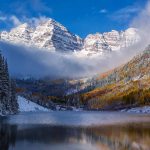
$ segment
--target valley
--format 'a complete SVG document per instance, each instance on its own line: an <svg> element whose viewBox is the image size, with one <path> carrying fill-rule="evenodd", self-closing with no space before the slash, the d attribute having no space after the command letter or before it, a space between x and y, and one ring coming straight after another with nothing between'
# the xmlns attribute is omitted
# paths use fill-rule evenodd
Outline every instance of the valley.
<svg viewBox="0 0 150 150"><path fill-rule="evenodd" d="M37 79L33 77L23 78L15 78L17 86L16 90L17 94L40 105L49 109L56 110L57 106L61 106L59 108L71 110L74 108L72 107L81 108L87 110L117 110L128 109L136 107L148 106L150 105L149 96L149 47L143 52L137 56L136 56L127 63L117 68L111 70L105 73L98 74L98 73L94 76L72 78L70 77L57 77L55 80L50 77L44 77ZM135 45L140 41L140 37L138 29L130 28L124 31L118 31L112 30L111 32L103 33L90 34L84 39L82 39L78 36L72 33L65 27L56 21L52 19L47 19L49 20L39 22L39 24L35 26L32 24L25 23L13 29L9 32L2 31L0 35L2 41L10 43L18 44L26 46L30 48L34 47L34 52L38 48L42 48L37 51L40 51L60 52L60 55L72 54L78 57L90 58L92 60L96 56L102 58L107 58L107 55L111 55L111 53L115 52L119 54L123 49L129 48Z"/></svg>

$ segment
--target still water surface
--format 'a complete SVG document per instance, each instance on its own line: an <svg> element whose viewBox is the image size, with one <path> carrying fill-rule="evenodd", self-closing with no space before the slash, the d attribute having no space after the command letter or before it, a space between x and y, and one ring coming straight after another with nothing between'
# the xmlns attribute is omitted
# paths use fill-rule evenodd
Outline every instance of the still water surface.
<svg viewBox="0 0 150 150"><path fill-rule="evenodd" d="M123 113L119 113L110 112L106 113L100 112L50 112L48 113L24 113L17 115L12 116L4 117L0 119L0 150L150 150L150 115L144 115Z"/></svg>

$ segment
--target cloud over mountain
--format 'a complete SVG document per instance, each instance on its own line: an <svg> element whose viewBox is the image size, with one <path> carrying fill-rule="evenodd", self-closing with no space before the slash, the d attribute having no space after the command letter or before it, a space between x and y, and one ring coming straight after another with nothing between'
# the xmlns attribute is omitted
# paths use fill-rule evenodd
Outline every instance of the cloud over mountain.
<svg viewBox="0 0 150 150"><path fill-rule="evenodd" d="M3 42L0 43L0 48L6 57L7 57L10 68L12 75L23 76L27 76L42 77L46 76L55 77L76 77L89 76L93 75L97 73L101 73L108 70L118 66L126 62L134 56L143 50L149 43L149 36L148 36L150 24L149 19L150 4L148 3L147 5L136 18L132 21L131 26L137 27L140 32L140 34L142 41L132 46L123 48L118 51L112 51L111 53L107 53L107 55L101 55L97 54L96 56L92 57L79 57L73 53L69 53L51 52L45 49L31 48L32 47L21 46L14 44ZM108 41L111 42L110 40L108 37ZM144 28L146 24L147 28ZM92 36L92 41L93 39L93 34ZM99 44L104 44L100 42ZM96 44L94 47L97 46ZM93 46L92 49L90 50L93 50ZM105 43L104 46L106 46Z"/></svg>

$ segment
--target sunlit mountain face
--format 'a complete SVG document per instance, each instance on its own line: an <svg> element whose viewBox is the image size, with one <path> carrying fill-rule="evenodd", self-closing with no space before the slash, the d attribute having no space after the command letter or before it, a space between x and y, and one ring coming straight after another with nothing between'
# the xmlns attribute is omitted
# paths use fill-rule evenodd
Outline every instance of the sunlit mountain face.
<svg viewBox="0 0 150 150"><path fill-rule="evenodd" d="M2 41L5 41L18 44L22 44L27 46L41 48L46 49L50 51L71 52L76 51L77 55L81 56L92 55L97 55L110 52L113 51L121 50L123 48L127 48L135 44L140 41L140 36L137 29L133 28L130 28L125 31L117 31L113 30L110 32L92 34L86 35L88 36L84 39L83 39L76 35L68 31L68 29L59 23L52 19L47 19L47 20L39 22L39 24L35 26L32 24L25 23L18 26L18 27L14 28L9 32L3 31L0 36Z"/></svg>

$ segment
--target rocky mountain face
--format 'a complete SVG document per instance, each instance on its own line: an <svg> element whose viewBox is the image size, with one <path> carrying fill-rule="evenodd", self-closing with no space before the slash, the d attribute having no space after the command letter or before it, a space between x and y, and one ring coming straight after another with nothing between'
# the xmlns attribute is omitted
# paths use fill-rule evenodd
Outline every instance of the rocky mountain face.
<svg viewBox="0 0 150 150"><path fill-rule="evenodd" d="M86 37L84 41L84 45L82 51L84 51L88 53L89 54L99 53L104 54L108 52L120 50L123 48L126 48L133 45L139 41L140 41L140 36L138 34L138 30L134 28L130 28L124 31L121 31L121 32L113 30L110 32L106 32L102 34L98 33L94 34L91 34Z"/></svg>
<svg viewBox="0 0 150 150"><path fill-rule="evenodd" d="M26 23L19 26L13 29L9 32L3 31L1 34L1 40L8 41L13 43L17 43L22 44L29 46L33 46L35 47L48 49L54 51L62 51L60 52L67 51L80 50L82 46L82 39L78 37L78 36L71 33L63 26L57 22L52 19L49 19L49 20L41 22L40 24L36 26L30 25Z"/></svg>
<svg viewBox="0 0 150 150"><path fill-rule="evenodd" d="M31 46L34 47L47 49L53 51L67 52L71 52L76 51L78 55L84 55L101 54L113 51L120 50L121 48L125 48L130 46L136 43L140 40L140 38L138 34L138 30L133 28L130 28L125 31L121 31L121 32L113 30L111 32L107 32L102 34L100 33L92 34L88 35L85 39L81 39L79 36L72 34L69 30L59 23L52 19L49 19L49 20L41 22L37 25L36 26L25 23L15 28L14 28L9 32L4 31L0 33L0 38L1 40L10 42L15 43L23 44L27 46Z"/></svg>
<svg viewBox="0 0 150 150"><path fill-rule="evenodd" d="M94 80L95 87L91 91L86 93L82 95L82 101L87 104L90 108L94 108L113 109L118 109L126 107L141 106L146 105L150 105L150 53L150 46L148 46L142 53L136 56L130 61L124 65L114 69L101 75L92 80Z"/></svg>

